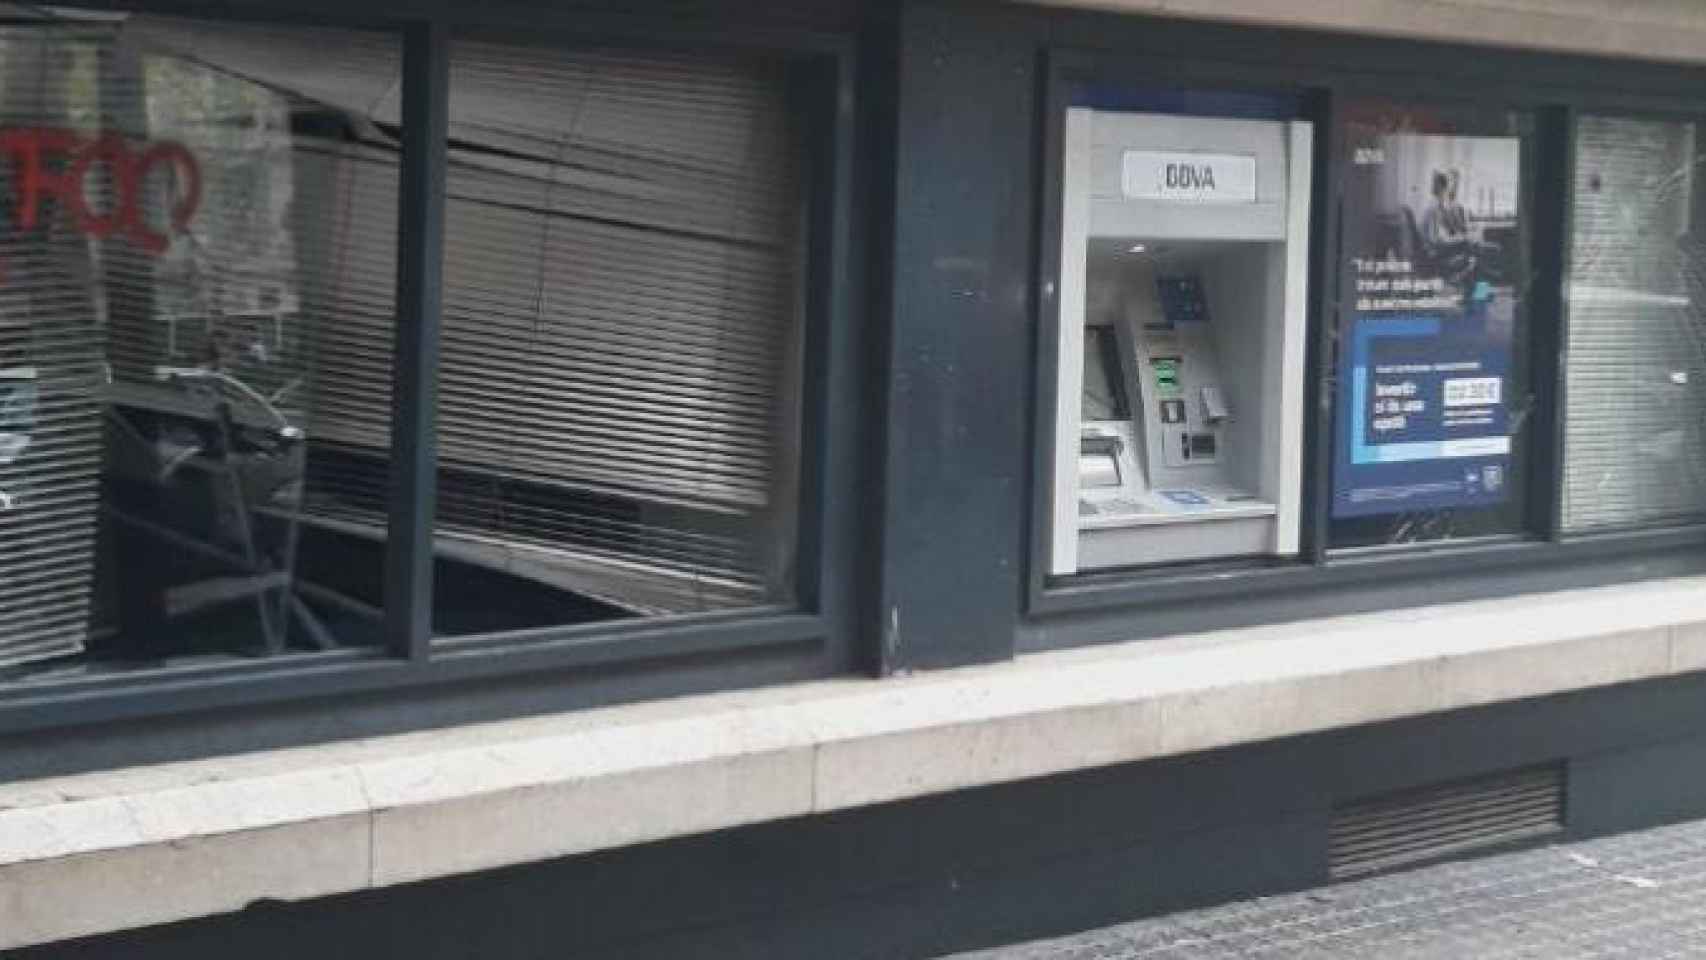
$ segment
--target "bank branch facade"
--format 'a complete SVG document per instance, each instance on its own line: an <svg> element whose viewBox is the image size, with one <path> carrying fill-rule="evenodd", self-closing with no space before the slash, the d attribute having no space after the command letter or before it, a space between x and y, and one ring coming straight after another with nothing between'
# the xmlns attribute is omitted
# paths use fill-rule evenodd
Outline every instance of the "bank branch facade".
<svg viewBox="0 0 1706 960"><path fill-rule="evenodd" d="M8 7L0 27L0 948L27 958L252 956L925 957L1511 847L1706 816L1706 12L1662 0L1625 4L1375 0L1346 10L1277 2L860 2L139 2Z"/></svg>

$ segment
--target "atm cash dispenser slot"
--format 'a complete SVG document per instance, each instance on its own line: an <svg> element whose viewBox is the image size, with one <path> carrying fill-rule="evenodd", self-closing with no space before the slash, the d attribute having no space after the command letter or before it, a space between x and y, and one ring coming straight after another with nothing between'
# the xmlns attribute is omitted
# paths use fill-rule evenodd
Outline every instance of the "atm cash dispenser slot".
<svg viewBox="0 0 1706 960"><path fill-rule="evenodd" d="M1068 111L1062 224L1061 339L1051 573L1211 558L1295 552L1300 478L1302 345L1310 139L1309 124L1120 113L1077 108ZM1149 156L1190 155L1207 170L1224 163L1229 176L1197 181L1189 191L1140 181ZM1208 195L1221 182L1235 185L1231 198Z"/></svg>

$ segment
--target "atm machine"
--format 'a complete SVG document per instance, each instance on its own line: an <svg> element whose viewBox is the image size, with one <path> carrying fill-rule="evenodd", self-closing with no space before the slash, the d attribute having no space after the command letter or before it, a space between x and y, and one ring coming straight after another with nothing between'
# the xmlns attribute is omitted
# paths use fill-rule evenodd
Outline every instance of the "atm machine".
<svg viewBox="0 0 1706 960"><path fill-rule="evenodd" d="M1312 131L1308 122L1219 119L1074 108L1067 111L1064 140L1058 384L1050 568L1052 574L1216 558L1295 554L1298 548Z"/></svg>

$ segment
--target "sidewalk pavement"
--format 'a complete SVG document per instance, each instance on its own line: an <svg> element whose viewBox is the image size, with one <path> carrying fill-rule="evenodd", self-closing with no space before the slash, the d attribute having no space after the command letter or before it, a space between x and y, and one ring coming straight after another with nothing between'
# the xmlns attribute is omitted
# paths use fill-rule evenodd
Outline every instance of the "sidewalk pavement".
<svg viewBox="0 0 1706 960"><path fill-rule="evenodd" d="M1248 958L1373 958L1377 960L1471 960L1611 958L1706 958L1706 820L1583 842L1564 843L1124 924L1057 939L957 955L955 960L1244 960Z"/></svg>

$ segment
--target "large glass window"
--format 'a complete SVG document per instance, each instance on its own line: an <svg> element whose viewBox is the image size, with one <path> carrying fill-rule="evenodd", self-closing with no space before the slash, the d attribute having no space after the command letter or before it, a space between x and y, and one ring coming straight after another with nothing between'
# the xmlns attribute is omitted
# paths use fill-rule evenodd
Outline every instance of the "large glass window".
<svg viewBox="0 0 1706 960"><path fill-rule="evenodd" d="M1330 545L1337 547L1384 545L1524 531L1531 408L1528 325L1530 203L1533 175L1531 116L1494 109L1436 107L1380 101L1355 101L1344 106L1337 305L1334 314L1337 355L1332 395L1334 420Z"/></svg>
<svg viewBox="0 0 1706 960"><path fill-rule="evenodd" d="M1576 164L1572 192L1569 272L1565 289L1568 327L1563 514L1565 529L1580 530L1698 517L1706 513L1706 245L1701 235L1700 147L1696 122L1583 115L1574 130Z"/></svg>
<svg viewBox="0 0 1706 960"><path fill-rule="evenodd" d="M109 664L377 644L384 521L343 478L345 460L362 460L382 490L387 448L396 204L398 47L391 37L328 30L239 26L146 17L44 17L0 28L0 665L11 675L61 675Z"/></svg>
<svg viewBox="0 0 1706 960"><path fill-rule="evenodd" d="M789 603L793 597L801 332L801 184L786 65L763 58L536 46L461 38L452 46L448 196L440 398L435 631L449 635Z"/></svg>

